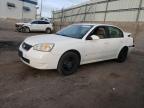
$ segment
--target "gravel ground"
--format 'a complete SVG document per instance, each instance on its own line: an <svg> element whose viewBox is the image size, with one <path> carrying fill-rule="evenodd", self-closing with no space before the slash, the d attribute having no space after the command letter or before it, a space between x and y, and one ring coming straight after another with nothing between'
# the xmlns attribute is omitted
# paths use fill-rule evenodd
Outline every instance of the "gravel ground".
<svg viewBox="0 0 144 108"><path fill-rule="evenodd" d="M17 55L17 48L21 41L25 38L29 36L43 33L31 33L27 34L19 33L8 30L0 30L0 91L0 108L144 108L144 63L143 42L140 38L136 40L137 45L136 50L131 53L128 57L127 61L124 63L116 63L114 60L97 63L90 64L82 66L78 69L78 72L70 76L65 77L58 74L56 70L51 70L43 71L34 69L27 66L22 63Z"/></svg>

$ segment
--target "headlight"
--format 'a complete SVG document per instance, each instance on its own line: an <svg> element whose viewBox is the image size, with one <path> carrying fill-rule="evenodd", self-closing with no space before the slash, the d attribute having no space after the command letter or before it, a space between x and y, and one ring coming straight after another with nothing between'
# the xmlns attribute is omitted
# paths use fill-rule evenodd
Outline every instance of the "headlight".
<svg viewBox="0 0 144 108"><path fill-rule="evenodd" d="M33 49L39 51L49 52L53 49L54 45L53 43L41 43L43 44L38 44L33 46Z"/></svg>

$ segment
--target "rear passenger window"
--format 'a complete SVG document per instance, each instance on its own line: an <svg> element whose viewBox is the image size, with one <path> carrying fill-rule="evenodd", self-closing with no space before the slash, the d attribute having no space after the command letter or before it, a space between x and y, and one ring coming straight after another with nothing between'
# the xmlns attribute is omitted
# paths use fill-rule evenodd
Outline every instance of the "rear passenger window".
<svg viewBox="0 0 144 108"><path fill-rule="evenodd" d="M43 21L38 21L38 24L43 24Z"/></svg>
<svg viewBox="0 0 144 108"><path fill-rule="evenodd" d="M49 22L45 22L45 24L51 24Z"/></svg>
<svg viewBox="0 0 144 108"><path fill-rule="evenodd" d="M108 28L109 34L109 38L119 38L123 37L123 32L119 29L118 28L109 26Z"/></svg>
<svg viewBox="0 0 144 108"><path fill-rule="evenodd" d="M39 24L49 24L49 22L42 21L38 21Z"/></svg>

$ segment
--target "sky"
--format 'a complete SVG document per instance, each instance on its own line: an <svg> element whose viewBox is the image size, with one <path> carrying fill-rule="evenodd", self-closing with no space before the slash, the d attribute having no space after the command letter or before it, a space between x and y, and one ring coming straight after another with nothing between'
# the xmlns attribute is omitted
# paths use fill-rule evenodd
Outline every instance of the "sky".
<svg viewBox="0 0 144 108"><path fill-rule="evenodd" d="M42 8L43 6L42 11L42 16L45 17L51 17L53 9L54 10L59 10L63 8L67 8L71 6L79 4L83 2L87 1L89 0L42 0L42 5L43 3ZM41 0L38 0L38 6L39 8L38 13L40 13Z"/></svg>

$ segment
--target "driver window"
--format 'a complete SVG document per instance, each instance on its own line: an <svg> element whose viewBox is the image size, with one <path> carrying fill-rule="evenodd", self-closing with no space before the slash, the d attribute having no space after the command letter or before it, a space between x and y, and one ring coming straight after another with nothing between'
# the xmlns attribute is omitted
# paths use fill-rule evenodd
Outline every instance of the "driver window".
<svg viewBox="0 0 144 108"><path fill-rule="evenodd" d="M102 27L97 27L96 30L95 30L93 35L97 35L100 39L103 39L104 38L106 33L104 28Z"/></svg>
<svg viewBox="0 0 144 108"><path fill-rule="evenodd" d="M89 40L93 40L91 38L92 35L96 35L97 36L101 39L104 39L106 36L106 32L105 27L101 26L100 27L96 27L88 37L87 39Z"/></svg>

